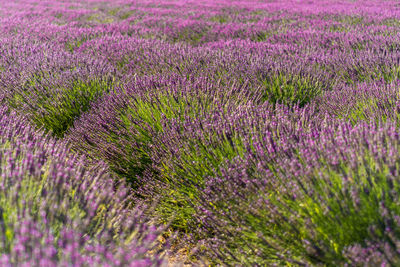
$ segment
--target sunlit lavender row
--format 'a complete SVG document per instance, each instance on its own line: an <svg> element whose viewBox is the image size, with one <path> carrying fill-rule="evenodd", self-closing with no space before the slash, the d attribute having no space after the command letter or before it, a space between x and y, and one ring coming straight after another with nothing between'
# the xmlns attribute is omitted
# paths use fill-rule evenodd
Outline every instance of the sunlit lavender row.
<svg viewBox="0 0 400 267"><path fill-rule="evenodd" d="M27 124L27 120L16 116L14 112L8 115L7 108L1 107L0 151L1 161L1 207L0 211L1 221L1 266L23 265L27 266L91 266L96 265L119 266L159 265L162 261L159 255L150 256L149 252L156 249L156 239L162 230L150 225L143 215L144 210L132 209L127 188L122 185L115 187L112 179L106 173L106 166L99 164L89 167L84 158L73 154L63 142L59 142L49 136L35 130Z"/></svg>
<svg viewBox="0 0 400 267"><path fill-rule="evenodd" d="M398 266L400 262L400 30L400 6L397 1L319 1L181 0L54 1L0 1L0 265L17 266L134 266L188 265L235 266Z"/></svg>

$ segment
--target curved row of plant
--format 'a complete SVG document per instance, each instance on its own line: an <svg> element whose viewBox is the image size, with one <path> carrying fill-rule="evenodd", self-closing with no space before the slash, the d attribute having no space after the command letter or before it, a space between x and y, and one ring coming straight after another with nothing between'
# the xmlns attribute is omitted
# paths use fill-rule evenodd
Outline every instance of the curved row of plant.
<svg viewBox="0 0 400 267"><path fill-rule="evenodd" d="M90 164L84 158L72 153L66 144L29 126L27 120L18 116L13 112L9 113L7 107L1 106L0 112L0 242L1 264L5 266L25 265L38 266L58 266L62 265L85 266L123 266L159 266L163 260L157 239L164 229L152 225L149 218L144 215L145 209L133 206L130 190L122 183L116 184L113 178L108 174L106 165L102 163Z"/></svg>

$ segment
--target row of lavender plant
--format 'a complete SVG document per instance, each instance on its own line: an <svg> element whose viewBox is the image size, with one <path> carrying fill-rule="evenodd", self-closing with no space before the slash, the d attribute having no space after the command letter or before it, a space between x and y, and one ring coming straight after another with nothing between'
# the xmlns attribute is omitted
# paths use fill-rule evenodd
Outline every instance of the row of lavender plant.
<svg viewBox="0 0 400 267"><path fill-rule="evenodd" d="M260 110L244 113L244 119L240 114L235 116L239 122L237 130L250 124L260 127L240 144L233 142L232 147L239 147L243 154L222 163L214 174L205 177L205 188L201 188L199 197L192 205L199 208L202 229L196 233L205 238L206 250L221 262L229 264L262 265L292 263L298 265L310 265L319 264L336 266L341 265L398 265L398 208L398 125L393 122L378 124L373 121L369 123L360 123L354 126L349 122L329 118L314 120L312 110L294 115L289 112L281 114L265 124L253 122L262 119L268 120L267 112ZM196 149L194 153L205 155L204 150ZM181 167L174 167L175 173L181 172ZM171 161L168 167L178 163ZM176 140L181 146L184 141Z"/></svg>
<svg viewBox="0 0 400 267"><path fill-rule="evenodd" d="M246 204L245 199L259 196L260 191L225 191L225 189L237 189L237 183L253 188L251 182L257 181L265 189L280 193L288 181L273 189L264 180L280 178L274 169L288 169L285 164L289 164L294 173L291 179L298 177L297 168L302 167L312 170L314 157L305 163L302 159L296 166L295 160L298 156L299 142L305 142L306 133L310 132L311 138L316 138L324 128L335 129L338 115L350 120L349 125L357 125L364 120L379 124L386 121L397 121L398 96L396 90L396 84L386 86L381 84L364 85L364 95L357 91L353 93L359 104L355 101L353 107L342 103L342 99L337 99L337 111L331 110L329 106L312 104L304 108L288 108L284 106L273 106L266 102L259 106L259 98L250 103L242 87L228 92L223 96L220 89L204 80L197 88L186 79L174 85L180 85L178 90L164 90L165 85L171 85L171 81L159 84L149 82L137 87L133 92L110 96L100 102L93 112L81 118L69 135L69 139L75 148L106 159L116 172L132 182L145 197L157 195L162 195L157 211L165 220L174 219L173 226L179 229L193 231L193 237L196 242L207 232L206 245L212 244L208 238L218 233L217 237L232 236L225 232L229 230L223 222L229 217L223 210L232 212ZM225 174L230 177L231 173L242 175L254 175L256 178L242 180L235 176L224 183L221 190L221 180L212 177ZM325 157L339 158L341 153L337 151L325 151L326 146L322 146ZM204 213L210 216L210 212L217 213L214 218L200 216L197 222L192 220L195 215ZM230 246L240 248L245 241L236 239ZM155 87L155 92L144 93L142 87ZM251 166L229 165L242 160ZM255 150L265 156L251 159ZM234 221L240 228L247 225L244 221ZM197 232L199 223L209 230ZM321 113L320 108L336 112L332 114ZM309 144L305 143L303 148L308 154ZM248 250L245 259L254 251ZM257 242L250 245L257 247L261 244ZM272 225L265 225L266 229L271 229ZM291 180L287 174L280 175ZM317 102L326 102L321 97ZM237 251L238 255L243 255L243 251ZM238 214L246 215L241 209ZM253 198L247 205L253 205ZM268 176L262 177L266 171ZM261 216L268 216L264 212ZM231 167L223 167L227 164Z"/></svg>
<svg viewBox="0 0 400 267"><path fill-rule="evenodd" d="M48 135L36 131L27 124L27 120L7 111L4 105L1 109L0 145L1 171L1 219L1 261L4 266L26 265L35 266L91 266L95 265L122 266L155 266L161 264L162 260L157 241L162 229L151 225L148 218L144 216L143 209L135 208L128 189L122 182L117 184L107 173L107 168L103 163L89 164L84 158L73 154L65 144L57 141Z"/></svg>

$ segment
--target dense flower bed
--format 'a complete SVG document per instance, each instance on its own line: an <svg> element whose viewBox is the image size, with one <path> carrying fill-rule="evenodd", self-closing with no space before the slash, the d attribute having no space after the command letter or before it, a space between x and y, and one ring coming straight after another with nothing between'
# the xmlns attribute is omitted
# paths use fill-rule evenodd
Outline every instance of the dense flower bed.
<svg viewBox="0 0 400 267"><path fill-rule="evenodd" d="M190 1L119 0L115 1L53 1L22 0L0 2L0 259L2 265L143 266L166 264L166 239L181 253L170 258L187 257L188 263L241 266L299 265L356 266L397 266L400 262L399 156L400 98L400 7L396 1L249 1L210 0ZM177 233L177 239L168 240L173 231Z"/></svg>

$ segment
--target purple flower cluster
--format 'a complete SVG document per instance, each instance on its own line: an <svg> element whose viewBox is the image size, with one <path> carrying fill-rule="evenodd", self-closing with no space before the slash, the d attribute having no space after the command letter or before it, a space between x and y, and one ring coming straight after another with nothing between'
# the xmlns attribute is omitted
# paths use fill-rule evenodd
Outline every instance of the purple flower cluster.
<svg viewBox="0 0 400 267"><path fill-rule="evenodd" d="M116 186L112 178L106 174L107 167L103 164L91 164L81 157L74 155L64 143L59 142L27 125L28 121L11 113L3 106L0 111L0 171L0 196L1 265L6 266L100 266L149 266L162 264L161 258L157 248L157 238L161 232L159 228L152 226L144 214L144 210L132 208L132 200L129 196L129 191L123 184Z"/></svg>

